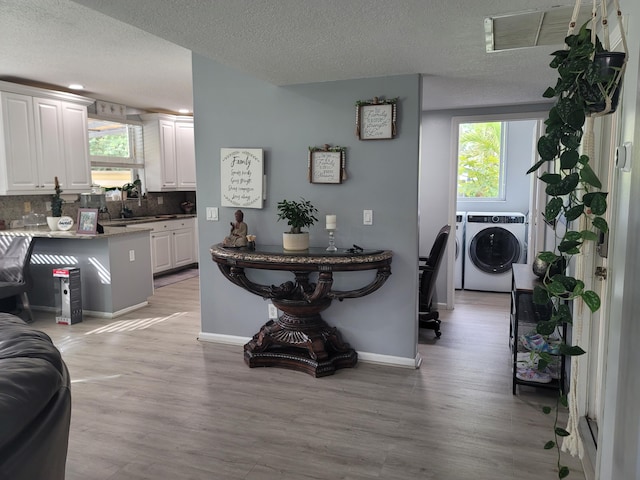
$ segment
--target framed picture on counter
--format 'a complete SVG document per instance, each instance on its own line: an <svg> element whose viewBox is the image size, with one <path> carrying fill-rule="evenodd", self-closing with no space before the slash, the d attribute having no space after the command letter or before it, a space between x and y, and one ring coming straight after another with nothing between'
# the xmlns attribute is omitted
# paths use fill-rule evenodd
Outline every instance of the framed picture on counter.
<svg viewBox="0 0 640 480"><path fill-rule="evenodd" d="M98 209L80 208L78 211L77 225L77 229L76 233L86 235L96 235L97 231Z"/></svg>

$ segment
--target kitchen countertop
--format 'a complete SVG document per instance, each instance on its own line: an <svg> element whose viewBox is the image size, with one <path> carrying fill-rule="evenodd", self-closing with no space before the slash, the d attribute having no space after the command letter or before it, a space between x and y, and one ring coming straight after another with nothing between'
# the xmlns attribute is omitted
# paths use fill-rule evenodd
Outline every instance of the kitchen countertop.
<svg viewBox="0 0 640 480"><path fill-rule="evenodd" d="M51 231L45 226L41 229L12 229L0 231L0 235L5 236L30 236L38 238L78 239L83 240L88 240L135 234L146 230L151 231L151 229L145 229L144 227L133 229L128 229L125 227L105 226L103 234L89 235L76 233L74 228L68 231Z"/></svg>
<svg viewBox="0 0 640 480"><path fill-rule="evenodd" d="M106 221L102 221L99 223L105 227L124 227L124 226L163 221L190 218L196 218L196 214L164 214L160 215L145 216L126 218L116 218Z"/></svg>
<svg viewBox="0 0 640 480"><path fill-rule="evenodd" d="M134 234L147 230L151 231L151 228L141 227L127 230L127 226L172 220L177 220L187 218L196 218L195 214L167 214L165 215L147 216L118 219L98 222L104 227L104 234L89 235L76 233L75 225L69 231L52 231L45 225L37 229L27 229L23 228L15 229L0 230L0 235L10 236L23 235L27 235L40 238L50 238L73 239L89 240L117 236Z"/></svg>

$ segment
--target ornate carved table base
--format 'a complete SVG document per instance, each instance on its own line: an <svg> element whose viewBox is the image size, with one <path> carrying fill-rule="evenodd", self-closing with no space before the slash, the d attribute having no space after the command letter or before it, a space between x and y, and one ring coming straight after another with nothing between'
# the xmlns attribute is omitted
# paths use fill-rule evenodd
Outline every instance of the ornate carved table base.
<svg viewBox="0 0 640 480"><path fill-rule="evenodd" d="M379 250L358 252L348 251L328 252L324 249L312 248L302 253L283 252L281 247L261 246L254 251L243 249L226 249L219 244L211 247L212 260L217 263L222 274L233 283L252 293L268 299L283 313L278 319L268 321L244 347L245 362L251 367L279 367L302 371L317 377L327 376L342 368L354 367L357 363L357 353L341 337L337 329L328 325L319 313L329 307L333 299L359 298L374 292L383 285L391 273L390 266L393 252ZM334 272L362 271L363 270L376 270L375 278L362 288L345 291L332 290ZM245 269L287 270L294 274L296 281L288 281L278 286L257 284L247 278ZM316 283L309 280L312 274L317 276Z"/></svg>
<svg viewBox="0 0 640 480"><path fill-rule="evenodd" d="M312 305L305 302L281 301L273 300L274 305L285 313L278 319L268 321L244 348L245 362L251 367L277 366L302 371L317 377L332 375L336 369L354 367L357 362L357 354L347 343L343 342L339 333L335 327L330 327L321 317L319 313L330 305L331 299L325 299Z"/></svg>

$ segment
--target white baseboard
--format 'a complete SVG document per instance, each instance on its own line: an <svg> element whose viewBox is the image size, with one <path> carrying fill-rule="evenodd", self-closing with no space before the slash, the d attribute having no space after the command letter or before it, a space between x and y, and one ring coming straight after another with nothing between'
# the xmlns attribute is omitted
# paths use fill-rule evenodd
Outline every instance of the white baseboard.
<svg viewBox="0 0 640 480"><path fill-rule="evenodd" d="M198 340L206 342L217 343L232 345L243 345L250 341L252 337L246 337L226 335L200 332L197 338Z"/></svg>
<svg viewBox="0 0 640 480"><path fill-rule="evenodd" d="M358 361L365 363L384 365L416 369L421 367L422 358L418 353L415 358L400 357L364 352L357 352L358 356ZM244 337L200 332L198 336L198 340L206 342L217 343L232 345L243 345L250 341L252 337Z"/></svg>
<svg viewBox="0 0 640 480"><path fill-rule="evenodd" d="M148 300L140 303L120 310L115 312L107 312L87 310L83 309L83 316L87 316L101 318L105 318L109 319L116 318L132 311L148 306ZM32 310L51 312L55 313L58 309L56 307L42 306L31 306Z"/></svg>
<svg viewBox="0 0 640 480"><path fill-rule="evenodd" d="M145 301L138 304L119 310L115 312L105 312L95 311L83 310L83 314L85 314L88 316L111 319L112 318L116 318L132 311L148 306L148 301Z"/></svg>

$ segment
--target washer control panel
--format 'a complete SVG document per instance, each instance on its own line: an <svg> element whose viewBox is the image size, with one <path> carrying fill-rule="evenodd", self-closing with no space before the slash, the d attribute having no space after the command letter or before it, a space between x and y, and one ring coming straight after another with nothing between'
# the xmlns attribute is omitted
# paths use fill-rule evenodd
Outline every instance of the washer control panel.
<svg viewBox="0 0 640 480"><path fill-rule="evenodd" d="M467 222L472 223L483 223L506 224L521 224L525 223L525 216L521 214L513 215L515 214L499 214L501 215L491 214L488 215L484 214L467 214Z"/></svg>

